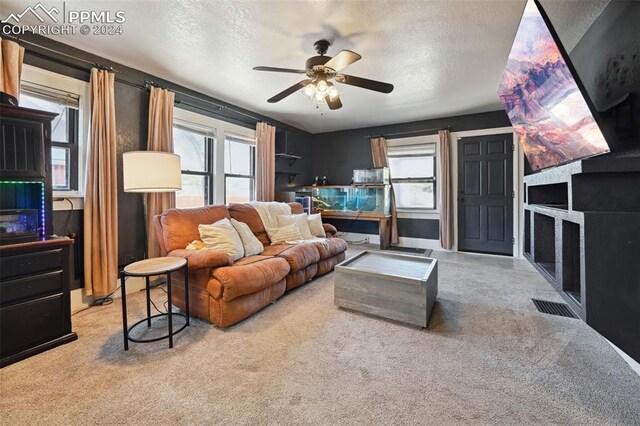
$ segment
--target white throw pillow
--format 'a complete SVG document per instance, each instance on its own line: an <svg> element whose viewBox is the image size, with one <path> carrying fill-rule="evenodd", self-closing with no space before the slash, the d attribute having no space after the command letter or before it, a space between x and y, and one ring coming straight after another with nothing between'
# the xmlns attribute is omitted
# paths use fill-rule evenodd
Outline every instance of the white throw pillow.
<svg viewBox="0 0 640 426"><path fill-rule="evenodd" d="M271 245L276 245L284 243L287 241L296 241L303 240L299 227L297 223L293 223L284 227L276 228L266 228L266 231L271 241Z"/></svg>
<svg viewBox="0 0 640 426"><path fill-rule="evenodd" d="M234 261L244 257L244 249L242 241L238 233L227 217L210 225L200 224L198 228L202 241L208 249L217 249L231 256Z"/></svg>
<svg viewBox="0 0 640 426"><path fill-rule="evenodd" d="M244 248L244 255L248 257L249 256L257 255L263 253L264 247L262 244L250 229L246 223L240 222L234 219L231 219L231 223L236 230L240 237Z"/></svg>
<svg viewBox="0 0 640 426"><path fill-rule="evenodd" d="M278 226L283 227L294 223L298 225L301 236L305 240L314 238L314 236L309 228L309 224L307 218L307 213L302 214L282 215L277 217Z"/></svg>
<svg viewBox="0 0 640 426"><path fill-rule="evenodd" d="M312 214L308 216L308 224L312 235L316 237L322 238L326 238L326 235L321 218L321 214Z"/></svg>

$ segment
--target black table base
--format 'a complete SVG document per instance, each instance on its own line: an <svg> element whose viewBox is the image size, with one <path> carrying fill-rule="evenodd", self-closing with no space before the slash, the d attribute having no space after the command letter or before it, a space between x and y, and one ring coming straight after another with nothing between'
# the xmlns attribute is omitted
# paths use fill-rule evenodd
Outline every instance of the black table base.
<svg viewBox="0 0 640 426"><path fill-rule="evenodd" d="M158 341L165 339L169 339L169 348L173 348L173 337L190 325L189 310L188 275L188 268L186 262L184 268L185 282L185 313L172 312L171 305L172 294L171 279L171 272L166 272L166 277L168 304L168 312L151 315L150 281L148 277L160 275L157 272L144 276L146 281L146 300L147 316L129 327L127 321L126 286L126 277L131 276L142 276L137 274L129 274L124 271L120 272L122 307L124 347L125 352L129 349L129 342L142 343L148 343ZM168 333L158 337L146 339L131 338L130 334L132 330L146 321L147 327L151 327L151 319L166 316L168 320ZM179 316L185 318L186 321L184 325L176 330L173 330L173 316Z"/></svg>

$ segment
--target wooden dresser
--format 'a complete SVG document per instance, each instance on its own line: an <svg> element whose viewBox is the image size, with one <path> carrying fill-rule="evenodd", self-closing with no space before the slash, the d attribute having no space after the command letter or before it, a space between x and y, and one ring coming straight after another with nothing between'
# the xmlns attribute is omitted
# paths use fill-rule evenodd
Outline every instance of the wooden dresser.
<svg viewBox="0 0 640 426"><path fill-rule="evenodd" d="M56 238L39 241L0 246L0 368L60 345L77 339L77 335L71 330L69 275L71 268L69 249L74 240L67 238Z"/></svg>
<svg viewBox="0 0 640 426"><path fill-rule="evenodd" d="M54 347L78 339L71 329L70 300L70 272L72 268L70 256L70 247L73 243L73 239L53 237L52 220L51 122L57 114L9 105L0 105L0 368Z"/></svg>

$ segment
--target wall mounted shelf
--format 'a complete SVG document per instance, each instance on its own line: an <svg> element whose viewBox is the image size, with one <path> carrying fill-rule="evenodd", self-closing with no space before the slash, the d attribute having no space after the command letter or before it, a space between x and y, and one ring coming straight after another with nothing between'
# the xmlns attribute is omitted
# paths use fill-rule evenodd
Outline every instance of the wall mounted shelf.
<svg viewBox="0 0 640 426"><path fill-rule="evenodd" d="M275 155L276 161L281 158L288 160L289 164L289 166L292 166L297 160L301 160L302 158L303 157L290 153L276 153Z"/></svg>

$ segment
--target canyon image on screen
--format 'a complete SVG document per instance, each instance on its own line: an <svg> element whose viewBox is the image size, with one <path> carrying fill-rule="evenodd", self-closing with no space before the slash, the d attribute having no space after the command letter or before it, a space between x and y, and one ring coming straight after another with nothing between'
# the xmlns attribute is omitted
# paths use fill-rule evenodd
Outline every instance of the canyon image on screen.
<svg viewBox="0 0 640 426"><path fill-rule="evenodd" d="M542 16L535 1L529 0L524 11L510 54L497 91L512 124L531 167L534 171L595 155L609 152L609 147L584 97L561 52Z"/></svg>

